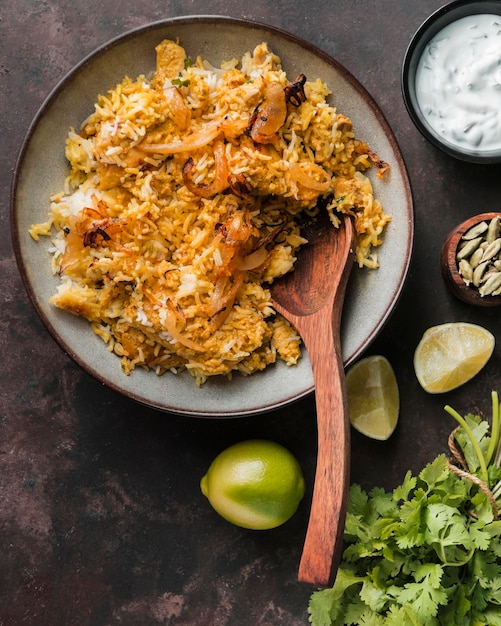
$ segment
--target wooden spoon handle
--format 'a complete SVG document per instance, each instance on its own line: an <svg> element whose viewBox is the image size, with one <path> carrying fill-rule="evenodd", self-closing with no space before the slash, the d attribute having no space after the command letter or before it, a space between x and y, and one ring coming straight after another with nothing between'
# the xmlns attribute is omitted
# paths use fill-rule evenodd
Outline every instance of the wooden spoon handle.
<svg viewBox="0 0 501 626"><path fill-rule="evenodd" d="M303 327L303 336L312 366L315 384L318 437L318 448L316 474L309 521L298 574L298 580L320 587L327 587L333 584L342 553L344 524L347 504L347 488L349 480L349 449L350 426L340 341L338 319L333 326L330 308L326 307L307 320L311 333Z"/></svg>

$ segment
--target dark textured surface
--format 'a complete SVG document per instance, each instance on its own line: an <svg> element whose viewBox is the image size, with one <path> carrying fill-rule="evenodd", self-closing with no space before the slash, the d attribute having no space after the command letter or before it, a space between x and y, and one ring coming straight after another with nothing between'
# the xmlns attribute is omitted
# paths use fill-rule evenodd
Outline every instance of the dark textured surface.
<svg viewBox="0 0 501 626"><path fill-rule="evenodd" d="M85 374L60 350L39 321L28 300L17 271L9 233L9 192L17 154L31 121L45 97L71 67L111 37L154 20L179 15L208 13L250 18L278 26L308 39L342 62L374 96L395 131L405 157L414 194L416 221L415 251L408 281L397 309L368 353L384 354L394 366L401 391L401 415L398 429L388 443L374 442L352 433L352 480L368 485L394 486L408 469L418 470L444 447L453 424L442 408L448 402L460 411L489 412L491 389L500 389L501 327L499 310L474 309L450 296L442 281L438 262L441 244L453 226L473 214L499 209L501 166L479 167L450 159L425 142L409 121L400 93L400 71L403 54L413 32L430 13L445 3L432 0L319 0L200 2L86 0L3 0L0 4L0 122L1 126L0 229L0 354L0 626L91 626L130 625L298 626L308 624L307 605L311 589L295 580L308 514L308 493L296 516L281 528L267 532L248 532L229 525L212 511L199 491L199 481L213 457L228 444L250 437L272 438L283 443L300 458L311 491L315 460L315 421L313 397L270 415L222 421L185 418L157 413L118 396ZM429 396L417 385L412 366L413 353L424 329L436 323L461 320L477 322L493 331L499 343L489 364L474 381L444 396Z"/></svg>

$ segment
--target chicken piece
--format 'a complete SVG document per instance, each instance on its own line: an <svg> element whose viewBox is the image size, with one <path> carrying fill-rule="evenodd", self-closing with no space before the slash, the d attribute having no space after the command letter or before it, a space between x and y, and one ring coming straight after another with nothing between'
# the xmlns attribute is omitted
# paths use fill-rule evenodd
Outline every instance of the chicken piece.
<svg viewBox="0 0 501 626"><path fill-rule="evenodd" d="M333 179L334 185L334 194L336 198L342 198L342 203L343 207L349 208L351 207L364 209L364 200L366 192L358 178L353 178L337 177Z"/></svg>
<svg viewBox="0 0 501 626"><path fill-rule="evenodd" d="M140 358L146 362L153 360L155 353L155 347L146 342L146 337L142 332L134 328L131 328L125 332L118 338L130 359Z"/></svg>
<svg viewBox="0 0 501 626"><path fill-rule="evenodd" d="M172 79L178 76L180 72L184 69L186 56L185 50L175 42L170 40L163 40L156 48L156 69L153 83L157 86L163 86L165 79Z"/></svg>
<svg viewBox="0 0 501 626"><path fill-rule="evenodd" d="M272 325L272 344L280 357L288 366L296 365L301 356L301 340L295 328L286 320L280 316L277 317Z"/></svg>
<svg viewBox="0 0 501 626"><path fill-rule="evenodd" d="M51 297L50 302L59 308L63 309L77 316L83 317L90 321L100 320L101 308L99 302L97 302L91 289L80 289L77 287L70 287L60 290L57 294Z"/></svg>

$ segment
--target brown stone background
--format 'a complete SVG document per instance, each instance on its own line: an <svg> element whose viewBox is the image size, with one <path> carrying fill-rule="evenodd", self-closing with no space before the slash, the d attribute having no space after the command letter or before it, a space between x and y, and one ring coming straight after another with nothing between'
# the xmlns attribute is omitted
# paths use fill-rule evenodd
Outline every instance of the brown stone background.
<svg viewBox="0 0 501 626"><path fill-rule="evenodd" d="M416 225L414 255L407 284L393 316L366 354L384 354L395 368L401 394L401 415L398 429L387 443L374 442L352 433L352 480L367 486L396 486L408 468L417 471L446 447L446 438L453 425L442 409L447 402L460 411L489 413L491 389L500 389L500 346L478 378L446 396L429 396L417 385L412 364L413 352L425 328L440 322L463 320L483 324L501 340L499 310L476 310L452 298L441 281L438 260L441 245L451 228L470 215L500 208L500 166L483 167L455 161L423 141L405 111L400 89L401 62L411 35L431 12L446 3L435 0L318 0L234 1L102 0L0 0L0 251L0 626L147 626L168 625L247 626L306 625L310 588L295 581L307 520L316 451L314 401L311 397L271 414L223 421L194 419L162 414L130 402L89 377L64 354L43 327L29 302L16 267L9 228L9 195L16 158L31 121L48 93L74 64L109 39L128 30L162 18L192 14L223 14L256 20L278 26L311 41L344 64L376 99L394 130L404 154L414 194ZM267 532L252 532L233 527L216 515L199 492L199 481L213 457L227 445L252 436L278 440L298 455L310 488L296 516L281 528Z"/></svg>

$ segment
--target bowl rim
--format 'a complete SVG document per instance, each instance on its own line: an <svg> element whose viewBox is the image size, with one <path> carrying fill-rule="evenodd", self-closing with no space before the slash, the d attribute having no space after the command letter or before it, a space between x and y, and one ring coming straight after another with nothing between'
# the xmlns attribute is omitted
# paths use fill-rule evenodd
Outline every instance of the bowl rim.
<svg viewBox="0 0 501 626"><path fill-rule="evenodd" d="M426 18L417 29L412 36L404 54L401 72L401 89L405 106L410 117L416 127L425 138L433 145L449 155L461 160L473 163L488 164L501 163L501 149L495 150L475 151L463 150L458 146L440 138L423 119L419 112L419 106L415 95L414 82L415 70L425 47L432 37L449 24L468 15L491 13L501 15L501 2L497 0L455 0L437 9Z"/></svg>

